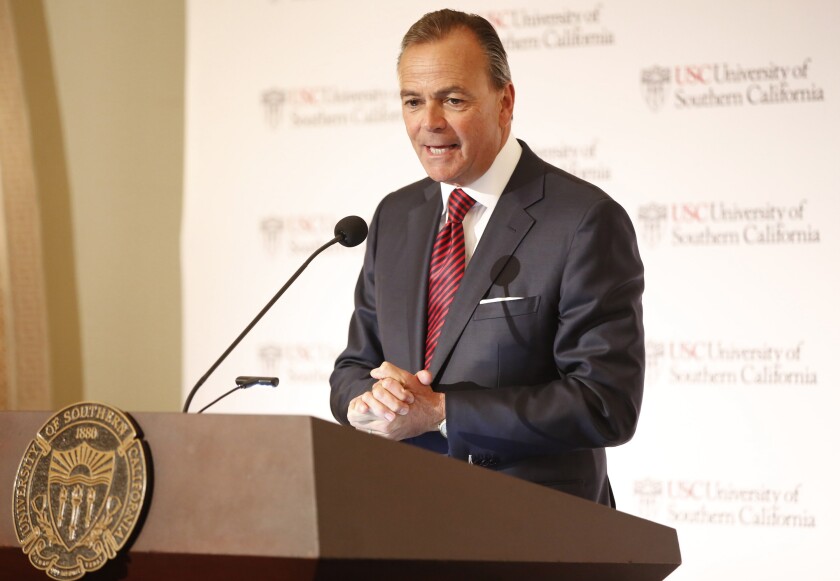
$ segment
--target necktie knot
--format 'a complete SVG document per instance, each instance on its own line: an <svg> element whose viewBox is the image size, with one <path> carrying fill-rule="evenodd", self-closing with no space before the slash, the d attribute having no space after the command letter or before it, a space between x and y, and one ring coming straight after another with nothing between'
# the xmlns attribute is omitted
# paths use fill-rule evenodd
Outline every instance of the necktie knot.
<svg viewBox="0 0 840 581"><path fill-rule="evenodd" d="M456 188L450 194L448 202L448 221L460 223L462 222L466 214L476 202L476 201L467 194L461 188Z"/></svg>

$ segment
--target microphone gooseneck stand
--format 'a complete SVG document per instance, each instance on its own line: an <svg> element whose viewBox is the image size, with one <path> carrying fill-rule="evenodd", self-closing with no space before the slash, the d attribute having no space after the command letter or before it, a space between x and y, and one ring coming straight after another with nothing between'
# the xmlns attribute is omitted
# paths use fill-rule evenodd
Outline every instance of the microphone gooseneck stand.
<svg viewBox="0 0 840 581"><path fill-rule="evenodd" d="M366 239L368 228L364 220L356 216L348 216L339 221L335 227L334 238L314 251L278 292L274 296L198 381L188 395L181 412L187 413L191 403L196 393L209 377L241 341L271 308L316 256L337 242L348 247L356 246ZM245 381L241 384L202 408L199 414L234 391L256 385L278 385L272 381L276 378L246 377L241 379L249 380L253 379L258 381L251 382Z"/></svg>

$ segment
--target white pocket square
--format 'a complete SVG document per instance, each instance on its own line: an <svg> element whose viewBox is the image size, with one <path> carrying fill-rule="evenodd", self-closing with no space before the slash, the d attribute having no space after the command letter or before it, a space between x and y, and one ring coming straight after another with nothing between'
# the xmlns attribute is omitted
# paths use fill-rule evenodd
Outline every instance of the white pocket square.
<svg viewBox="0 0 840 581"><path fill-rule="evenodd" d="M486 304L498 302L509 301L521 300L525 297L498 297L496 298L486 299L480 300L479 305Z"/></svg>

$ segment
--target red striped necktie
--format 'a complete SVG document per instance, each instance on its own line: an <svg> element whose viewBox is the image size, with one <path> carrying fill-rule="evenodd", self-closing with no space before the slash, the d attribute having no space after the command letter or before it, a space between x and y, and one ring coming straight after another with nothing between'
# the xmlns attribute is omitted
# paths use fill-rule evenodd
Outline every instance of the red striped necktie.
<svg viewBox="0 0 840 581"><path fill-rule="evenodd" d="M425 369L429 369L447 313L463 276L465 268L465 245L462 221L469 210L476 201L459 188L452 191L449 197L447 221L436 238L430 262L429 277L429 288L427 314L427 332L425 356Z"/></svg>

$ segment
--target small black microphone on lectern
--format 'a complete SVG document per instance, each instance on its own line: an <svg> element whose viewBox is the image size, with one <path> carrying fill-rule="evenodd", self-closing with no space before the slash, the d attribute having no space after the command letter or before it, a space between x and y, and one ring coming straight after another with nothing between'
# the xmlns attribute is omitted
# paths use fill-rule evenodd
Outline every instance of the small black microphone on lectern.
<svg viewBox="0 0 840 581"><path fill-rule="evenodd" d="M334 230L334 238L316 250L309 257L218 359L199 380L189 393L183 408L184 413L188 412L190 404L198 390L215 370L267 312L318 254L337 242L346 247L353 247L362 243L367 237L368 227L365 221L357 216L346 216L337 223ZM279 381L275 378L268 378L247 376L237 378L237 387L224 394L200 410L199 414L237 389L250 387L254 385L267 385L275 388Z"/></svg>
<svg viewBox="0 0 840 581"><path fill-rule="evenodd" d="M236 385L240 388L246 388L257 385L275 387L279 386L279 378L275 377L251 376L240 376L235 379Z"/></svg>

